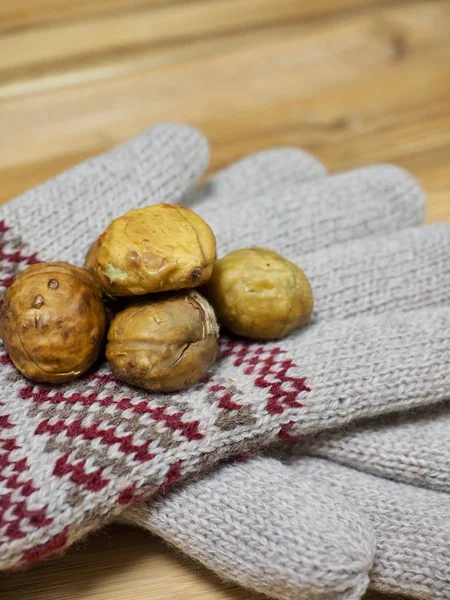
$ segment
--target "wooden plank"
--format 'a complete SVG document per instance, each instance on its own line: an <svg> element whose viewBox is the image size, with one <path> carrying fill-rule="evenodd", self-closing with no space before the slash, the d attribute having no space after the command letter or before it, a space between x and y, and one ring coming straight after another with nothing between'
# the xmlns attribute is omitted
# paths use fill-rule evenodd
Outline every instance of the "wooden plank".
<svg viewBox="0 0 450 600"><path fill-rule="evenodd" d="M56 89L44 89L17 95L7 86L0 86L0 130L2 138L0 149L0 172L5 183L0 192L3 201L83 157L100 152L155 122L169 120L190 122L204 130L213 143L213 169L243 154L273 144L288 143L303 146L319 153L332 168L348 168L354 163L401 158L409 148L413 151L448 143L448 128L441 126L446 120L445 106L450 96L450 38L448 34L450 1L411 5L401 9L387 9L325 24L284 26L275 30L243 34L231 39L209 40L196 58L186 56L186 51L177 49L173 64L147 68L139 66L136 72L83 83L83 70L77 84ZM441 110L440 123L431 113ZM352 152L350 143L358 145L358 153ZM440 99L440 109L430 101ZM384 99L380 104L380 89Z"/></svg>
<svg viewBox="0 0 450 600"><path fill-rule="evenodd" d="M0 32L33 27L45 27L60 22L82 19L88 20L101 14L113 14L125 11L136 11L143 7L151 7L155 8L177 2L181 4L182 0L65 0L61 3L61 0L3 0L0 4Z"/></svg>
<svg viewBox="0 0 450 600"><path fill-rule="evenodd" d="M116 55L138 51L150 47L159 47L165 44L173 45L177 42L188 42L217 35L229 34L236 30L258 27L266 23L275 24L297 17L298 10L293 0L280 0L275 4L270 0L227 0L216 2L199 2L167 5L157 10L151 10L145 6L140 10L101 17L86 21L65 21L48 28L44 37L40 28L32 28L3 35L0 41L0 54L4 56L2 71L3 78L18 77L37 66L42 69L59 67L63 69L70 62L70 69L80 61L85 62L86 57L93 58Z"/></svg>
<svg viewBox="0 0 450 600"><path fill-rule="evenodd" d="M110 18L117 18L123 15L141 12L151 9L156 10L168 8L173 12L188 4L195 10L199 10L199 17L207 4L212 4L211 0L63 0L3 0L0 4L0 32L33 27L46 27L58 23L94 20L104 15ZM373 5L382 5L388 2L392 4L392 0L322 0L299 2L291 0L290 4L297 17L306 19L329 16L346 11L364 9ZM265 2L260 0L253 0L255 17L261 11L261 7L267 11L267 6L274 15L279 7L283 11L283 0ZM227 4L236 6L236 4L227 0L214 0L219 10ZM412 0L394 0L398 3L405 3Z"/></svg>
<svg viewBox="0 0 450 600"><path fill-rule="evenodd" d="M273 28L285 23L300 22L307 16L301 6L312 7L310 3L303 4L289 0L279 0L275 3L271 0L221 0L212 2L207 1L167 4L155 8L151 6L133 7L133 10L96 16L88 20L63 20L45 28L45 32L39 27L13 29L0 37L0 53L3 57L0 81L9 81L50 72L71 70L92 60L110 62L113 57L123 60L161 46L191 43L200 40L268 27ZM319 1L312 15L316 17L322 13L336 14L328 1L324 4ZM354 8L360 4L345 0L344 4Z"/></svg>

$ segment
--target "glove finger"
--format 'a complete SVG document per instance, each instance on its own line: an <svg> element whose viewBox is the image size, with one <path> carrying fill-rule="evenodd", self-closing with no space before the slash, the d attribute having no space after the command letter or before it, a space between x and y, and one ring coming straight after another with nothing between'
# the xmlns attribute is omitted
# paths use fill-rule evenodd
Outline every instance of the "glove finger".
<svg viewBox="0 0 450 600"><path fill-rule="evenodd" d="M441 223L415 228L410 228L395 234L358 240L338 245L334 248L305 255L298 261L309 278L314 292L315 318L328 320L366 314L377 314L394 310L408 311L416 309L450 304L450 223Z"/></svg>
<svg viewBox="0 0 450 600"><path fill-rule="evenodd" d="M12 263L16 273L34 260L64 260L77 264L83 264L85 251L112 219L133 208L160 202L177 202L185 192L202 174L208 163L208 145L201 133L191 127L183 125L159 125L117 147L105 154L82 163L51 180L27 192L15 200L6 204L1 211L1 257L0 272L10 274Z"/></svg>
<svg viewBox="0 0 450 600"><path fill-rule="evenodd" d="M343 500L353 503L370 521L374 529L377 542L373 567L370 573L370 586L379 591L404 594L410 597L444 599L450 598L450 564L448 560L450 544L449 500L446 494L422 489L376 477L325 460L300 458L295 461L294 468L299 479L306 477L320 485L324 482L341 495Z"/></svg>
<svg viewBox="0 0 450 600"><path fill-rule="evenodd" d="M323 600L355 600L361 597L368 583L368 572L372 565L375 540L363 515L351 509L351 503L342 502L338 494L329 493L328 486L316 482L311 486L308 478L297 478L294 471L275 459L256 458L246 463L225 465L203 480L192 483L156 502L142 505L125 513L126 522L141 526L160 536L223 577L269 596L282 599Z"/></svg>
<svg viewBox="0 0 450 600"><path fill-rule="evenodd" d="M450 494L450 406L444 405L414 414L391 415L387 418L372 420L344 430L323 433L296 443L292 449L292 454L305 454L324 457L368 473Z"/></svg>
<svg viewBox="0 0 450 600"><path fill-rule="evenodd" d="M350 319L320 322L287 338L280 349L275 343L266 344L263 349L257 344L235 344L230 350L232 364L251 374L257 387L272 389L266 409L272 414L283 413L286 406L301 405L299 412L294 418L290 430L285 430L286 438L336 427L357 419L434 404L450 398L450 369L448 349L450 332L450 307L436 309L358 317Z"/></svg>
<svg viewBox="0 0 450 600"><path fill-rule="evenodd" d="M249 155L239 160L217 173L204 184L188 193L183 202L196 210L196 204L205 200L225 203L228 213L239 208L242 202L259 195L269 193L275 194L279 190L285 189L309 180L313 180L326 175L326 169L317 159L304 150L287 147L266 150Z"/></svg>
<svg viewBox="0 0 450 600"><path fill-rule="evenodd" d="M194 208L211 226L216 233L219 255L224 254L236 249L256 245L269 247L285 255L296 258L310 252L354 239L396 231L422 222L424 215L424 194L415 179L404 170L390 165L377 165L318 179L314 181L296 185L248 198L240 198L231 212L227 201L217 197L200 204Z"/></svg>

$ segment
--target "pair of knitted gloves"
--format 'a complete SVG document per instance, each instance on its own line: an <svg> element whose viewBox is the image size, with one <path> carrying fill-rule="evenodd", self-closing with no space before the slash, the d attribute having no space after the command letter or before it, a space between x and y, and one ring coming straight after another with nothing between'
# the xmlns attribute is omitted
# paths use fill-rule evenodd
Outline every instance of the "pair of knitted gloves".
<svg viewBox="0 0 450 600"><path fill-rule="evenodd" d="M91 530L116 518L140 525L156 533L224 577L278 599L360 599L367 586L423 598L450 598L450 413L444 402L450 398L450 223L423 226L424 196L414 178L395 166L375 166L330 176L316 159L299 149L279 148L249 156L192 190L208 163L208 146L201 134L185 125L159 125L101 157L85 162L2 207L0 225L0 291L26 266L39 260L65 260L81 265L88 246L111 220L132 208L159 202L184 203L199 213L216 232L219 256L237 248L255 245L271 247L306 270L313 288L316 308L311 324L280 342L256 343L223 337L220 359L206 380L181 394L151 395L115 381L105 363L75 384L52 386L30 383L18 374L3 351L0 361L0 568L18 568L66 547ZM215 464L233 456L238 459L212 469ZM271 454L251 455L269 447Z"/></svg>

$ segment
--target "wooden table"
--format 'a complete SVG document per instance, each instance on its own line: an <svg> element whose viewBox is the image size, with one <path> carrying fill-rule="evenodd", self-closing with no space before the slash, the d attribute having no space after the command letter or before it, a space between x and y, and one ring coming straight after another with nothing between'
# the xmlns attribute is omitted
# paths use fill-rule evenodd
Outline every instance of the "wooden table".
<svg viewBox="0 0 450 600"><path fill-rule="evenodd" d="M332 172L378 161L392 161L409 169L421 180L429 196L429 220L450 219L450 0L2 0L0 7L0 197L1 203L84 158L101 152L156 122L165 121L189 122L203 130L212 143L212 171L249 152L275 145L301 145L319 156ZM258 596L228 585L141 531L115 526L95 535L62 557L23 573L0 577L1 600L242 600Z"/></svg>

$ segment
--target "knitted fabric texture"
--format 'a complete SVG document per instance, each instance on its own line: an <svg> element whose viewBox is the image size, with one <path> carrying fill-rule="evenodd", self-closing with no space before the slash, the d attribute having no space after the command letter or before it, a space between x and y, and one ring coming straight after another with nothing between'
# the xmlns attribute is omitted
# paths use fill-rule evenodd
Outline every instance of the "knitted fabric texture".
<svg viewBox="0 0 450 600"><path fill-rule="evenodd" d="M361 598L369 581L372 588L387 592L396 592L418 598L450 598L450 567L448 559L450 536L449 500L447 494L426 490L376 477L326 460L296 455L289 466L268 456L223 466L202 480L189 484L159 500L130 510L125 519L158 534L226 579L231 579L249 588L283 600L338 599Z"/></svg>
<svg viewBox="0 0 450 600"><path fill-rule="evenodd" d="M303 439L292 449L293 453L304 453L315 456L321 456L372 474L434 490L450 493L450 407L444 404L435 408L405 414L393 415L388 418L374 419L343 430L328 432Z"/></svg>
<svg viewBox="0 0 450 600"><path fill-rule="evenodd" d="M287 467L271 458L255 458L247 463L224 466L202 481L195 482L155 502L129 510L124 518L151 530L224 577L277 598L349 598L362 596L370 570L371 585L386 591L396 591L424 598L449 596L450 586L446 564L448 518L443 496L409 488L334 465L328 466L339 482L342 474L346 495L321 476L326 461L310 461L301 454L320 454L384 475L405 473L405 479L423 483L428 473L434 487L449 480L449 452L439 444L448 439L444 406L415 415L389 415L358 426L301 438L290 450L297 469L287 473ZM381 315L395 311L414 311L399 316L410 322L448 310L450 271L447 259L450 241L450 226L446 224L409 228L399 232L347 242L327 248L330 224L327 218L329 203L323 196L312 208L302 190L314 188L313 182L299 188L296 218L276 247L302 264L313 283L316 301L315 323L323 325L324 346L329 344L325 334L350 323L331 324L327 321L364 314ZM369 553L362 552L361 545L371 538L368 526L358 544L352 524L357 507L370 519L378 539L373 569L368 562ZM395 379L398 386L410 385L406 356L393 358L393 371L379 382L376 393L382 394L387 381ZM292 184L286 172L283 186L266 187L267 205L284 209L279 199L291 195ZM221 196L198 208L210 220L228 205L229 197L223 190ZM344 364L337 367L361 402L370 393L363 383L352 382ZM309 234L296 236L299 221L317 232L309 253L303 254L303 241ZM439 370L441 382L448 381L448 369L427 359L419 370L426 379L433 364ZM412 211L419 222L422 211L416 190L412 195L410 187L403 200L412 200ZM346 355L347 365L356 370L366 359L362 354ZM368 210L363 202L353 214L355 224ZM361 170L365 175L384 171L384 166ZM358 491L357 502L353 503L352 477ZM294 168L290 176L298 182L299 170ZM381 358L379 353L371 358L377 365ZM227 171L219 176L221 184L226 179ZM320 181L320 190L327 187L326 181ZM365 560L349 560L350 554ZM424 426L424 438L420 439L420 428ZM407 440L412 427L415 437ZM433 335L446 337L444 330ZM233 247L231 237L225 249ZM428 355L426 342L422 354ZM213 181L208 190L217 188ZM362 524L361 514L355 522ZM388 352L396 355L394 346Z"/></svg>
<svg viewBox="0 0 450 600"><path fill-rule="evenodd" d="M329 485L310 476L301 477L291 468L274 459L256 458L246 463L234 463L221 466L213 473L147 506L140 506L125 514L126 521L152 530L223 577L260 592L287 599L318 600L325 598L336 600L357 600L367 588L369 571L372 567L376 540L367 518Z"/></svg>
<svg viewBox="0 0 450 600"><path fill-rule="evenodd" d="M441 374L449 371L445 356L450 310L443 308L408 314L367 315L380 300L376 288L366 306L355 318L327 323L317 315L317 323L282 342L259 344L223 339L221 359L206 380L182 394L151 395L116 382L105 364L75 384L56 387L29 383L18 374L6 356L2 355L0 424L2 428L0 492L0 565L4 568L29 563L56 551L123 511L125 507L166 489L188 475L206 470L219 460L303 434L345 424L357 418L437 402L449 396L450 382ZM133 207L164 201L178 202L206 166L207 144L197 132L184 126L160 126L104 156L83 164L7 205L1 215L2 283L4 287L21 268L33 262L58 258L79 263L92 240L113 217ZM306 193L301 182L278 195L280 205L274 215L266 215L267 199L259 181L257 193L239 219L220 219L216 227L222 252L235 240L233 246L267 243L301 260L303 242L321 221L326 245L379 231L388 232L420 222L423 210L423 194L409 175L393 167L375 167L329 178ZM300 222L293 219L298 198L309 198L313 193L315 201ZM301 152L304 172L308 163L313 177L323 171L314 159ZM436 304L433 295L417 288L424 308ZM344 268L338 285L353 285L353 270ZM396 291L399 297L410 296L410 285L403 282ZM368 285L367 275L361 275L355 297ZM239 222L244 222L241 235L231 237ZM264 163L264 155L259 155L257 172ZM338 299L340 288L327 291ZM315 250L312 237L307 248Z"/></svg>
<svg viewBox="0 0 450 600"><path fill-rule="evenodd" d="M376 539L375 559L370 572L371 588L386 592L396 592L418 598L450 599L450 565L449 561L450 533L449 499L447 494L427 490L377 477L321 459L297 458L293 464L296 477L309 480L311 487L315 483L332 487L341 498L360 510L370 521L374 530ZM291 495L288 502L295 502L295 498Z"/></svg>

